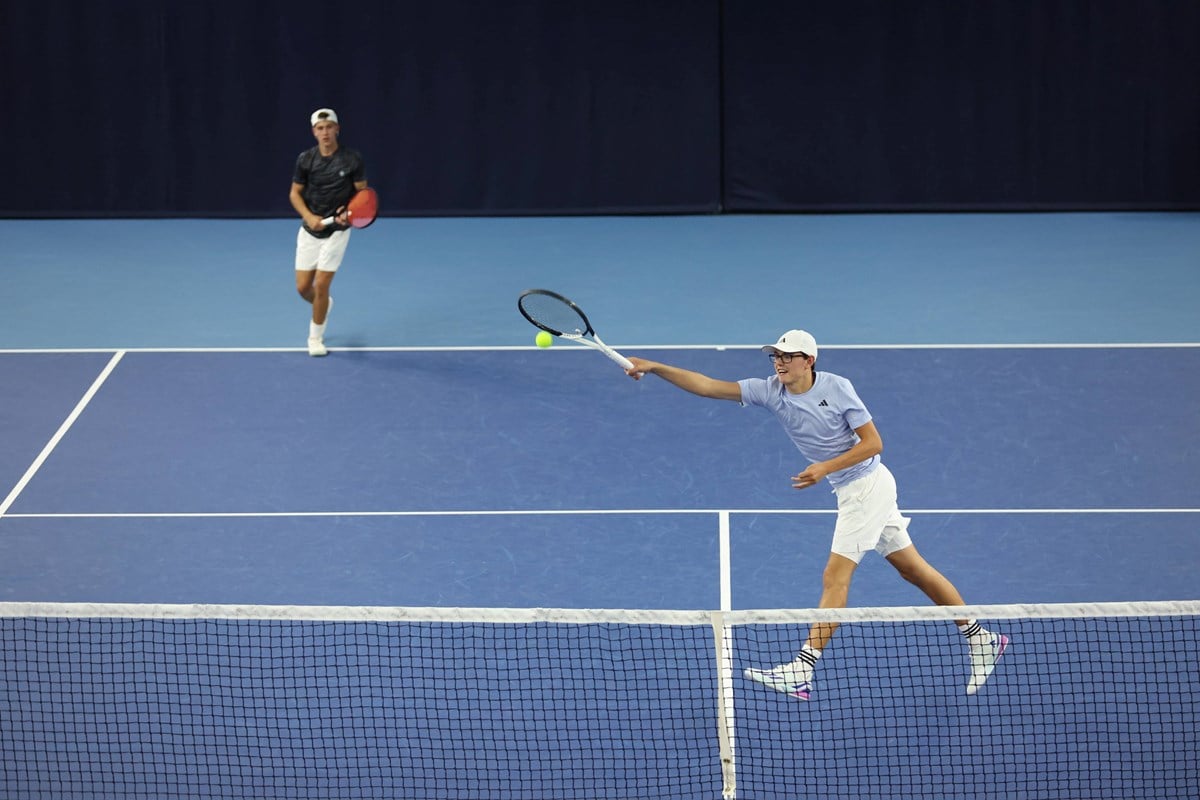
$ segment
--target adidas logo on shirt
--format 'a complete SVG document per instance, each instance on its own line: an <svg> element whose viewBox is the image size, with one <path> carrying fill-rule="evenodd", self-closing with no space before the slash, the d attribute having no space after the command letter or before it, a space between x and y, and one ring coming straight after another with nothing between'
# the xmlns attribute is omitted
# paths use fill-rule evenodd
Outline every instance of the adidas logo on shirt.
<svg viewBox="0 0 1200 800"><path fill-rule="evenodd" d="M820 407L828 407L829 405L827 401L828 400L822 399L818 405Z"/></svg>

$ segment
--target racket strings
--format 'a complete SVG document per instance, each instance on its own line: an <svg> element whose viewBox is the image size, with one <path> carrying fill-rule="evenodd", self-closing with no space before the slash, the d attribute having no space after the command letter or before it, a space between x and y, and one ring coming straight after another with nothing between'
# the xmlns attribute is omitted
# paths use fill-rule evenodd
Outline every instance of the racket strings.
<svg viewBox="0 0 1200 800"><path fill-rule="evenodd" d="M377 195L372 191L364 189L355 194L351 199L348 205L349 210L352 215L363 217L374 216L377 212L378 202Z"/></svg>
<svg viewBox="0 0 1200 800"><path fill-rule="evenodd" d="M520 302L521 308L531 320L559 335L566 334L586 334L589 327L584 317L571 305L553 297L539 294L531 294L522 298Z"/></svg>

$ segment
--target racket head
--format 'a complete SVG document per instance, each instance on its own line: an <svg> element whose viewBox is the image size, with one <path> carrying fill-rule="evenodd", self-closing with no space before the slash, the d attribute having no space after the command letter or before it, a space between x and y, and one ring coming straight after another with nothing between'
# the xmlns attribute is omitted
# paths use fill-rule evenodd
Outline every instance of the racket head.
<svg viewBox="0 0 1200 800"><path fill-rule="evenodd" d="M375 221L378 211L378 195L373 188L367 187L355 193L347 205L347 215L350 225L355 228L366 228Z"/></svg>
<svg viewBox="0 0 1200 800"><path fill-rule="evenodd" d="M543 289L530 289L521 293L518 299L518 310L533 325L556 336L573 335L592 335L594 332L586 315L575 303L559 293Z"/></svg>

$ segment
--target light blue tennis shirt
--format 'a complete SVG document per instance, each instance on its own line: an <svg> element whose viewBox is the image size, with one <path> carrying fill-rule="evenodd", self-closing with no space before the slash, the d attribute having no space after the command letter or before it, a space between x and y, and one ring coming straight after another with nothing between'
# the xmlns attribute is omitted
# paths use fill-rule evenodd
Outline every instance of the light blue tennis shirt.
<svg viewBox="0 0 1200 800"><path fill-rule="evenodd" d="M752 378L739 380L743 405L764 407L776 416L795 445L810 463L825 461L843 454L861 440L854 430L871 421L872 417L849 380L835 374L814 371L814 386L803 394L790 394L775 375L766 379ZM880 462L880 456L876 455L869 459L827 476L829 483L836 489L870 473Z"/></svg>

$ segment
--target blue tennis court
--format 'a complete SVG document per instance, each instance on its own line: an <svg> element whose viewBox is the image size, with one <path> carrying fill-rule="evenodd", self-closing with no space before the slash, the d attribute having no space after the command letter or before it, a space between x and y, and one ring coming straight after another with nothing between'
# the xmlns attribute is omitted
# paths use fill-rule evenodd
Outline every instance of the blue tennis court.
<svg viewBox="0 0 1200 800"><path fill-rule="evenodd" d="M686 395L656 379L634 383L594 352L563 346L540 352L514 306L520 289L543 285L576 296L610 344L733 380L769 372L756 346L797 325L813 330L823 347L819 367L851 378L874 415L917 539L977 603L1190 598L1200 553L1193 540L1200 457L1187 443L1200 439L1199 214L952 215L385 220L355 236L329 334L335 357L317 361L302 354L306 310L290 286L289 221L0 221L13 255L9 281L22 301L0 320L5 418L2 597L26 600L321 603L425 605L706 608L718 603L717 514L730 511L732 602L737 607L802 607L814 601L833 516L827 485L798 493L787 485L799 457L767 414ZM857 606L916 600L868 561L855 587ZM211 291L196 291L193 279L211 261ZM114 244L138 240L136 254Z"/></svg>
<svg viewBox="0 0 1200 800"><path fill-rule="evenodd" d="M5 355L6 383L29 395L7 413L21 435L11 438L0 473L14 487L102 371L112 368L63 436L5 511L3 544L10 599L164 602L679 608L718 606L717 514L730 512L734 604L742 608L810 605L827 551L833 509L828 489L796 493L788 481L798 457L767 414L689 396L658 381L632 382L596 353L551 351L352 351L318 364L300 352ZM952 571L977 603L1187 598L1194 590L1195 451L1164 445L1195 424L1200 348L989 350L833 350L821 358L825 367L856 378L881 430L920 544ZM664 351L640 351L721 376L762 373L767 359L750 349ZM889 575L856 585L858 605L920 602Z"/></svg>
<svg viewBox="0 0 1200 800"><path fill-rule="evenodd" d="M757 346L798 325L814 332L823 347L817 367L851 378L875 418L917 546L976 604L1184 600L1197 598L1200 441L1200 214L1070 214L435 220L385 220L356 236L335 288L326 359L303 353L306 309L291 289L289 221L0 222L12 259L6 276L20 302L0 319L0 495L0 600L34 602L603 609L770 609L814 606L832 530L834 503L826 485L796 493L787 479L804 465L773 419L760 411L689 396L654 378L633 382L596 352L562 345L539 351L514 305L520 289L543 285L578 299L605 340L622 350L732 379L769 373ZM970 731L981 708L999 712L1024 671L1054 663L1052 647L1018 646L973 709L959 696L907 701L931 718L962 717L944 736ZM854 580L852 606L921 606L925 599L878 558L867 557ZM1028 731L1008 727L997 754L978 756L980 766L1027 752ZM855 726L891 718L895 705L867 691ZM743 702L791 708L742 690ZM433 726L449 741L457 723L443 720ZM1195 748L1195 735L1175 732L1177 745ZM638 702L678 702L669 691Z"/></svg>

